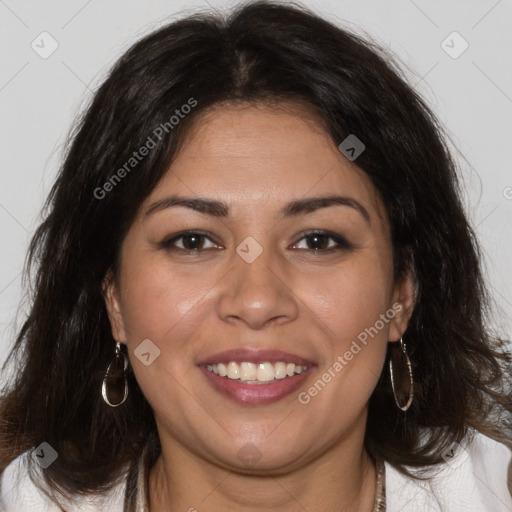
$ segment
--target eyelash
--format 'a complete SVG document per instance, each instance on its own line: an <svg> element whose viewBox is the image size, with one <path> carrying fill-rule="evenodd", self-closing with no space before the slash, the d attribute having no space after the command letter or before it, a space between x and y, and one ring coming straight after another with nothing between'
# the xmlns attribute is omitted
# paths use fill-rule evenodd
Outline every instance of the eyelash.
<svg viewBox="0 0 512 512"><path fill-rule="evenodd" d="M330 241L334 241L337 245L323 249L294 249L296 250L307 251L311 253L329 253L342 250L350 250L354 248L343 236L324 230L311 230L301 234L303 235L293 244L294 246L304 239L305 239L315 236L325 236L329 239L328 246ZM190 230L188 231L184 231L163 240L159 245L160 247L169 251L179 252L187 254L197 254L200 252L213 249L213 246L205 249L187 249L175 246L174 243L188 235L195 235L209 239L213 243L215 244L209 233L197 230Z"/></svg>

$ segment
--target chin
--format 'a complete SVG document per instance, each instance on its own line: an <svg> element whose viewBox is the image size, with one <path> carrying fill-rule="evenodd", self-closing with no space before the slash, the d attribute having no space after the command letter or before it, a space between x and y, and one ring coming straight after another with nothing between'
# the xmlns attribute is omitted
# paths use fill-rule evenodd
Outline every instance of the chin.
<svg viewBox="0 0 512 512"><path fill-rule="evenodd" d="M254 475L261 474L274 474L276 475L288 472L298 467L302 464L303 456L302 449L300 455L297 451L291 454L288 443L266 443L263 441L259 443L247 442L242 444L240 448L233 452L231 450L226 458L226 452L220 453L216 453L218 446L210 452L213 462L224 467L229 470L244 474L250 474Z"/></svg>

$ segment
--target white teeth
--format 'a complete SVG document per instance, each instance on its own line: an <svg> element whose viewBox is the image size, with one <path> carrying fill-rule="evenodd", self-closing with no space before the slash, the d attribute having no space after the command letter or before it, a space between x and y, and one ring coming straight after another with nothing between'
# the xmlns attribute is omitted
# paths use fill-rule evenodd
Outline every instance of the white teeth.
<svg viewBox="0 0 512 512"><path fill-rule="evenodd" d="M256 364L247 362L243 362L240 366L240 379L244 381L250 381L257 380L257 369Z"/></svg>
<svg viewBox="0 0 512 512"><path fill-rule="evenodd" d="M218 375L222 377L226 377L227 375L227 369L225 365L221 363L217 365L210 365L214 367L217 366L218 370Z"/></svg>
<svg viewBox="0 0 512 512"><path fill-rule="evenodd" d="M238 364L234 362L230 362L227 367L227 377L231 379L235 380L240 378L240 368Z"/></svg>
<svg viewBox="0 0 512 512"><path fill-rule="evenodd" d="M274 366L269 362L268 362L258 364L257 375L257 380L261 382L265 382L269 381L274 380L275 376Z"/></svg>
<svg viewBox="0 0 512 512"><path fill-rule="evenodd" d="M287 376L286 369L287 365L283 362L278 362L274 364L275 371L275 375L276 379L281 379L286 377Z"/></svg>
<svg viewBox="0 0 512 512"><path fill-rule="evenodd" d="M239 380L246 383L255 384L266 383L292 376L303 372L309 367L305 365L297 365L280 361L273 364L269 362L264 362L257 364L246 362L239 363L232 361L226 363L212 364L207 364L206 369L214 374L234 380Z"/></svg>

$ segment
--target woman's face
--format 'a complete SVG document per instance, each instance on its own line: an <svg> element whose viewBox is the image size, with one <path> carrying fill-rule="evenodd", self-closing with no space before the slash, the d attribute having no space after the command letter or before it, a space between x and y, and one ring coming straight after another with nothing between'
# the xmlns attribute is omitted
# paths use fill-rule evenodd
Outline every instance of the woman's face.
<svg viewBox="0 0 512 512"><path fill-rule="evenodd" d="M166 175L145 201L123 243L118 288L110 283L106 297L114 338L126 344L137 381L153 409L163 448L190 454L227 468L251 471L292 469L308 462L347 438L363 439L367 403L382 370L388 341L397 341L405 330L411 304L412 284L408 281L393 283L390 233L384 208L369 178L344 156L319 126L296 112L247 105L235 108L217 107L201 118L191 131Z"/></svg>

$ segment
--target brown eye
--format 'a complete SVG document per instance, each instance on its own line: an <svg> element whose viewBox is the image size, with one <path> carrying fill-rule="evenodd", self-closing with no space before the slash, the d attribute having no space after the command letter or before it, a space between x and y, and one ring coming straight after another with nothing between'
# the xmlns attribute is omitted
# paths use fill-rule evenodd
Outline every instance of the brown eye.
<svg viewBox="0 0 512 512"><path fill-rule="evenodd" d="M204 233L192 231L187 231L166 239L160 243L160 247L170 250L190 252L201 252L199 251L215 248L220 248L220 246L216 244Z"/></svg>
<svg viewBox="0 0 512 512"><path fill-rule="evenodd" d="M329 244L329 239L330 239L327 235L321 234L316 234L305 237L308 241L307 245L310 246L307 248L315 250L324 249L328 248Z"/></svg>
<svg viewBox="0 0 512 512"><path fill-rule="evenodd" d="M189 234L182 236L182 243L184 248L188 250L192 250L201 249L203 245L204 241L204 235L198 234L192 233L194 234Z"/></svg>
<svg viewBox="0 0 512 512"><path fill-rule="evenodd" d="M321 251L328 252L337 250L352 249L353 247L348 243L346 239L339 235L333 233L321 231L316 231L305 234L298 242L293 245L293 248L311 251Z"/></svg>

